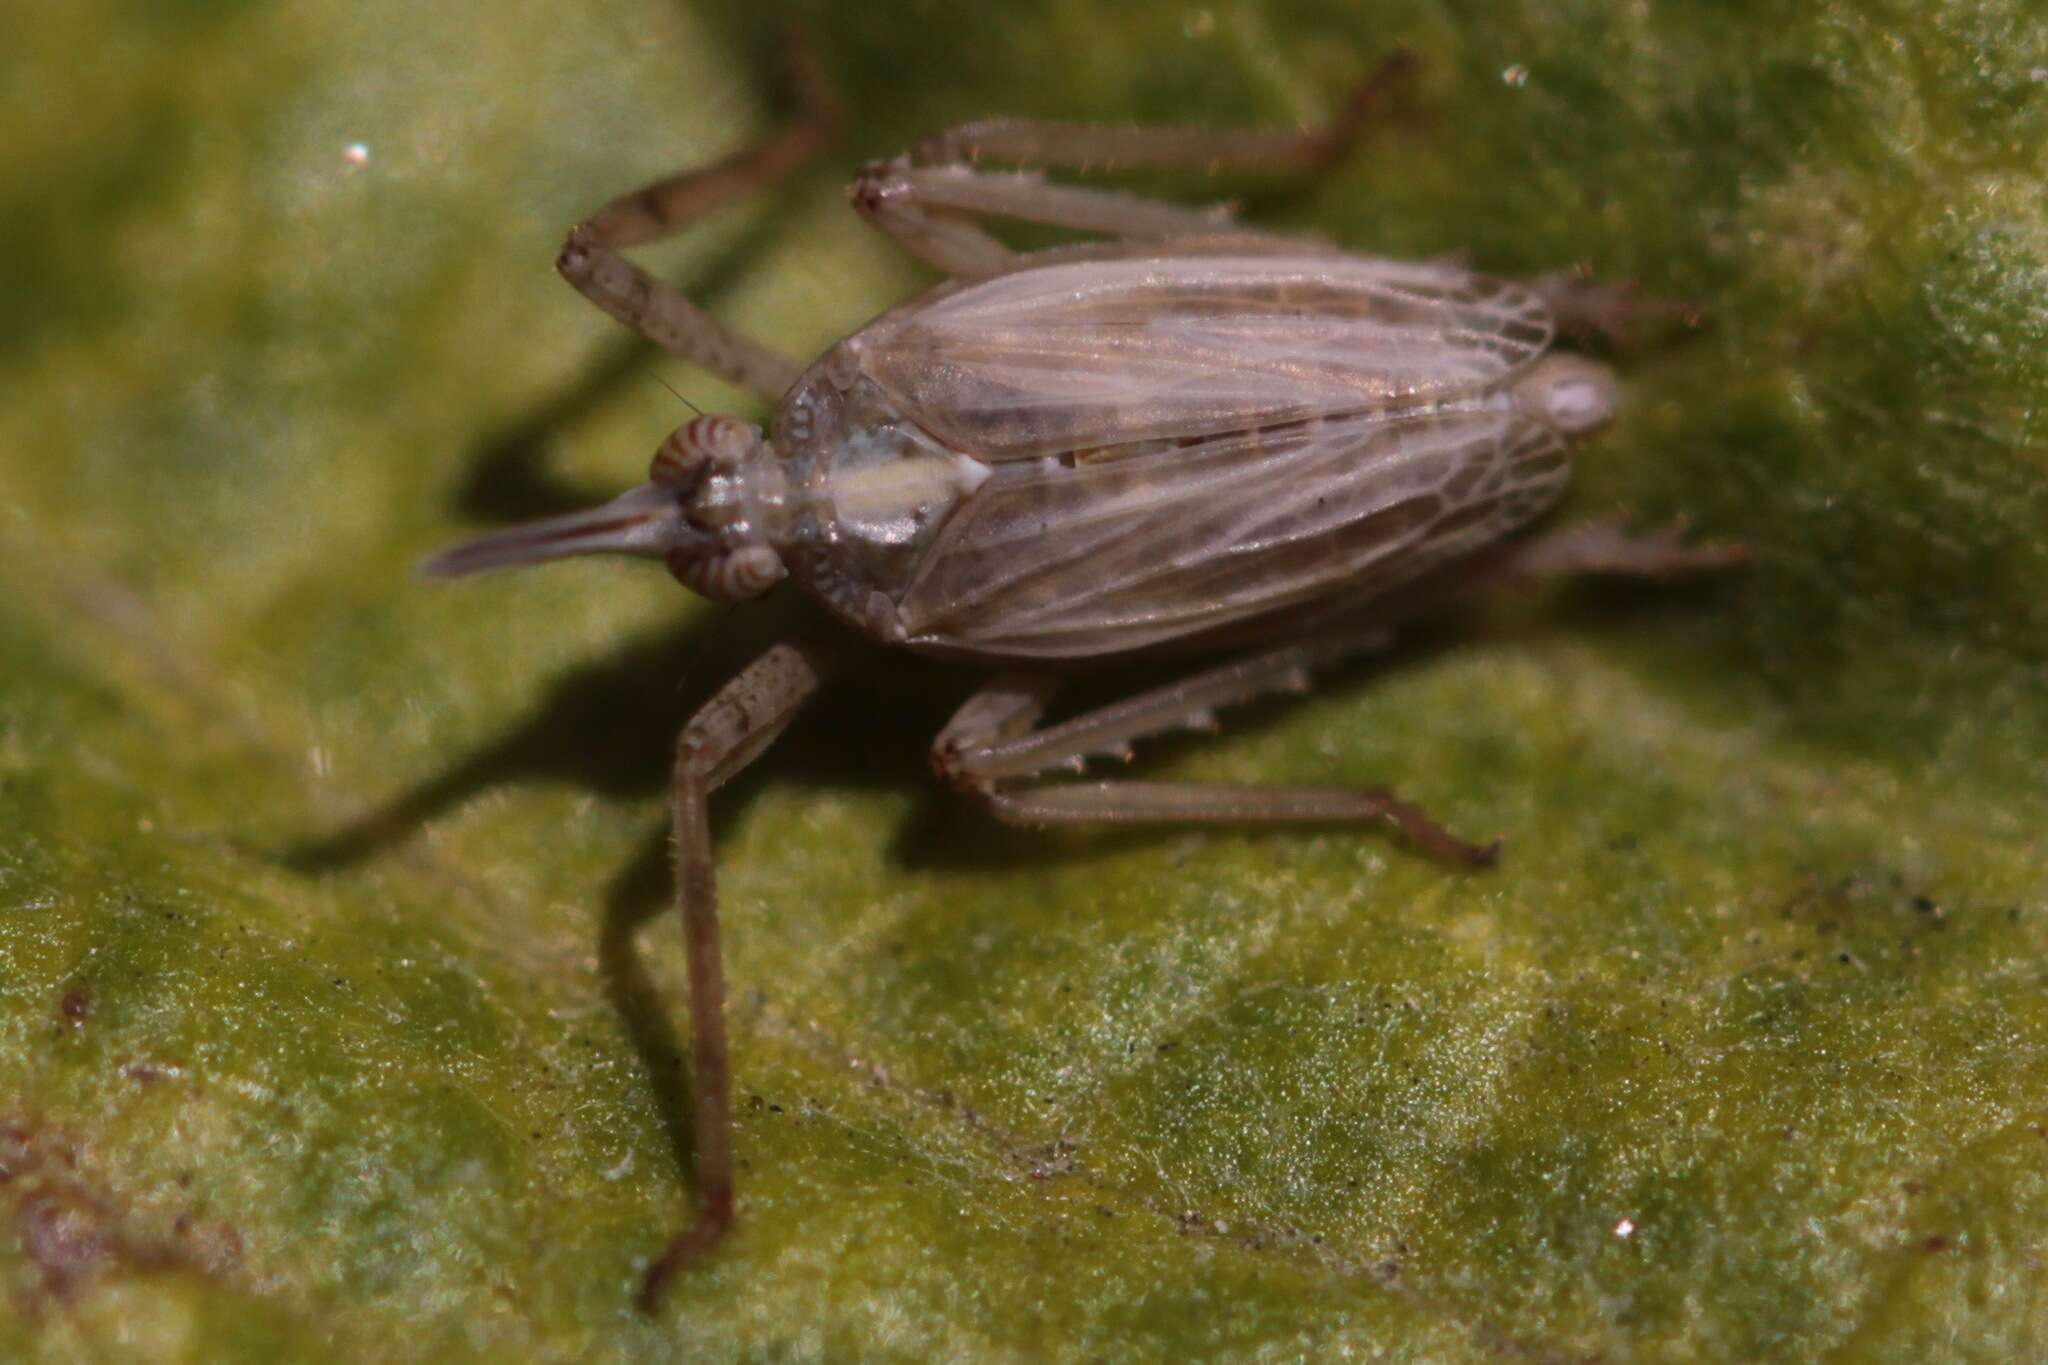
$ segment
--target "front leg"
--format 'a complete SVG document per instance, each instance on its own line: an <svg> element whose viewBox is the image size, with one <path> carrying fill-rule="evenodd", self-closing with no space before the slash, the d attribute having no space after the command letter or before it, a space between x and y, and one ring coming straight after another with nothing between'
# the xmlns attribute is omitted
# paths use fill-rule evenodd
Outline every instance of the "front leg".
<svg viewBox="0 0 2048 1365"><path fill-rule="evenodd" d="M620 197L596 211L571 231L556 263L561 274L598 307L658 345L771 402L779 400L802 372L798 362L733 330L627 259L623 249L672 235L715 208L782 180L814 155L837 128L838 106L810 50L800 42L791 42L791 58L805 110L797 120L759 142L712 165L679 173Z"/></svg>
<svg viewBox="0 0 2048 1365"><path fill-rule="evenodd" d="M832 661L823 647L805 641L777 644L731 680L693 716L678 740L673 774L672 803L675 883L687 954L692 1061L692 1124L699 1195L699 1214L646 1269L640 1297L641 1308L652 1311L667 1280L683 1265L713 1246L731 1224L735 1212L730 1097L730 1073L724 1013L725 991L707 808L709 794L756 758L781 732L829 676Z"/></svg>

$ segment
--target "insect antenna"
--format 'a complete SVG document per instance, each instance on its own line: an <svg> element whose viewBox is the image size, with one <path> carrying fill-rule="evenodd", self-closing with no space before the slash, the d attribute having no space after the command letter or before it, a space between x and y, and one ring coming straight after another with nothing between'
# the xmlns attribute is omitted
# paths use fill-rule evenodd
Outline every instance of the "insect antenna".
<svg viewBox="0 0 2048 1365"><path fill-rule="evenodd" d="M667 390L695 414L700 417L706 415L702 409L678 390L657 372L650 367L643 367L646 375Z"/></svg>

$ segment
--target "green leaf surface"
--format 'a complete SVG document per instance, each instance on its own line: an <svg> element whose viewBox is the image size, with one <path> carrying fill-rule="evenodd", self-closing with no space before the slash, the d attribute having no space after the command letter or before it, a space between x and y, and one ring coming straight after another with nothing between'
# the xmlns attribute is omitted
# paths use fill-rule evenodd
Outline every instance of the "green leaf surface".
<svg viewBox="0 0 2048 1365"><path fill-rule="evenodd" d="M1232 179L1263 220L1514 275L1577 267L1707 308L1707 326L1625 355L1626 413L1581 459L1570 514L1672 519L1754 548L1754 568L1709 584L1567 589L1457 613L1293 702L1244 709L1223 738L1151 746L1150 777L1393 783L1458 829L1508 839L1499 869L1457 874L1371 833L1044 834L998 828L930 784L923 749L972 680L879 651L721 799L716 818L733 1007L743 1222L650 1318L632 1308L635 1275L689 1206L679 942L667 906L662 779L680 718L807 607L709 608L645 565L591 564L430 588L410 566L475 527L591 499L631 482L681 410L650 373L704 405L760 415L741 395L630 342L550 271L563 229L612 193L736 148L784 114L779 8L616 0L483 7L82 0L37 8L0 59L0 1160L0 1356L165 1359L2015 1359L2048 1354L2048 110L2048 25L2022 0L1810 3L973 4L887 0L801 10L851 118L817 170L647 257L736 324L807 356L928 278L844 206L849 169L971 116L1307 123L1398 42L1426 61L1407 113L1312 186Z"/></svg>

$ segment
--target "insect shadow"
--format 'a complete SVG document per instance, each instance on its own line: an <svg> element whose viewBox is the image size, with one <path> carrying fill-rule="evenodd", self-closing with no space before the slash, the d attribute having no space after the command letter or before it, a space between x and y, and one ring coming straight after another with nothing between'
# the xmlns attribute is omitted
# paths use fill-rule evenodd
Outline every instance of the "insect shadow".
<svg viewBox="0 0 2048 1365"><path fill-rule="evenodd" d="M558 677L523 719L440 771L393 795L341 828L297 843L283 852L284 864L309 876L343 872L392 852L437 820L499 787L559 783L615 800L647 802L647 835L602 890L598 953L603 988L650 1080L667 1135L682 1168L693 1164L688 1081L672 998L658 987L637 941L642 930L674 905L668 831L656 798L667 790L673 738L704 699L745 662L817 612L792 592L742 611L706 613L680 627L650 632ZM876 648L855 664L844 681L793 726L786 743L732 779L712 814L714 837L723 838L765 783L786 781L814 790L870 789L917 793L917 801L892 844L889 855L911 867L997 868L1047 860L1104 857L1127 845L1161 838L1161 832L1121 828L1065 838L1004 826L933 783L925 756L932 737L973 682L969 674ZM1262 707L1241 713L1256 728Z"/></svg>
<svg viewBox="0 0 2048 1365"><path fill-rule="evenodd" d="M686 719L725 678L812 609L789 593L736 615L721 613L629 640L607 655L572 669L552 683L525 718L435 774L391 796L347 825L284 850L285 864L309 876L343 872L385 855L418 835L429 824L499 787L557 783L621 801L647 800L647 836L604 888L597 948L603 988L654 1088L665 1130L681 1167L691 1167L695 1148L688 1131L689 1095L680 1036L637 942L641 929L674 903L667 830L657 797L667 790L672 743ZM792 780L820 788L913 785L920 777L922 745L944 717L945 698L899 684L897 706L882 706L858 688L818 709L792 730L795 743L734 779L712 821L719 833L743 813L764 781Z"/></svg>
<svg viewBox="0 0 2048 1365"><path fill-rule="evenodd" d="M344 871L390 852L439 819L498 787L557 782L612 799L647 802L647 835L603 888L597 950L603 989L647 1075L679 1168L694 1168L688 1075L672 998L657 985L638 942L642 930L674 906L668 828L656 798L667 790L673 738L704 699L744 663L819 614L792 591L742 610L701 613L680 627L650 632L560 676L524 719L439 772L394 795L343 827L285 850L285 864L309 875ZM876 647L865 651L836 688L824 695L767 757L733 777L712 811L713 838L723 840L766 782L788 782L809 790L885 790L914 796L891 841L887 856L906 869L982 871L1103 860L1182 836L1174 830L1142 826L1046 832L1003 825L933 780L926 755L932 739L973 683L969 672ZM1414 624L1387 650L1333 667L1324 676L1327 695L1342 697L1491 634L1458 611L1443 619ZM1670 594L1633 585L1586 584L1532 621L1506 630L1626 629L1629 618L1674 610ZM1166 735L1147 742L1140 763L1155 766L1195 747L1248 741L1295 710L1294 698L1268 697L1233 710L1229 735ZM1281 841L1301 839L1303 829L1239 830L1231 837ZM1062 710L1088 708L1098 685L1084 676ZM1131 685L1126 672L1099 680L1110 689Z"/></svg>
<svg viewBox="0 0 2048 1365"><path fill-rule="evenodd" d="M559 677L524 721L415 785L400 792L338 829L287 848L286 864L306 874L346 870L388 852L440 818L496 787L557 781L612 799L651 798L667 791L673 737L708 694L771 642L819 619L819 613L792 592L742 611L709 613L681 627L648 633ZM1105 855L1161 839L1161 830L1143 825L1057 833L1005 825L934 782L927 759L929 744L973 684L970 671L874 647L863 651L842 682L799 719L771 757L744 770L722 789L711 819L721 828L737 817L765 778L824 788L892 790L917 794L917 803L890 852L908 867L997 867ZM1326 670L1330 689L1341 693L1393 668L1414 666L1460 639L1457 626L1431 623L1388 652ZM1186 749L1247 740L1291 710L1289 698L1272 696L1233 709L1229 735L1156 736L1143 747L1147 767ZM1097 690L1084 675L1059 710L1085 710ZM1111 693L1146 674L1129 669L1102 680ZM666 825L657 818L657 846L665 849Z"/></svg>

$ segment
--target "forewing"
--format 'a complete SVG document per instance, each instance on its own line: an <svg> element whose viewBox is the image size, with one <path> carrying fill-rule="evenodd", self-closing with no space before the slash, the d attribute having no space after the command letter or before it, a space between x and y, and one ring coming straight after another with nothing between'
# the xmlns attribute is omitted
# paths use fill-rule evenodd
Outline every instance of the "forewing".
<svg viewBox="0 0 2048 1365"><path fill-rule="evenodd" d="M1019 659L1068 659L1110 655L1249 623L1311 602L1344 600L1362 603L1489 544L1542 513L1562 491L1570 473L1567 452L1554 433L1518 417L1497 395L1399 416L1357 415L1160 447L1110 460L1069 464L1055 460L1005 465L956 512L926 554L897 608L913 643Z"/></svg>
<svg viewBox="0 0 2048 1365"><path fill-rule="evenodd" d="M1111 455L1131 443L1213 436L1344 414L1389 414L1482 391L1532 361L1552 340L1550 312L1530 290L1443 264L1416 264L1337 254L1121 257L1030 266L903 310L861 335L861 367L906 416L957 450L993 462L1088 451Z"/></svg>

